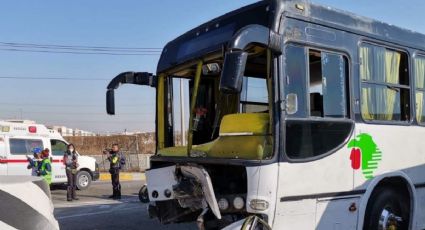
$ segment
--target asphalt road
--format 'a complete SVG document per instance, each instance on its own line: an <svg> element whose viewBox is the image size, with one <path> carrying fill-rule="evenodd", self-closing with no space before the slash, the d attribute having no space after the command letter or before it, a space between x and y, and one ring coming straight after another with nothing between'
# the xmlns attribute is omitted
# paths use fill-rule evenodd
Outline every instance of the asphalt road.
<svg viewBox="0 0 425 230"><path fill-rule="evenodd" d="M155 219L149 219L147 211L147 206L139 201L137 195L143 181L133 181L129 182L122 182L122 198L119 202L107 198L112 191L110 182L94 182L88 190L76 192L80 200L69 202L66 201L66 190L64 187L52 188L52 197L55 208L55 216L62 230L93 230L97 229L106 230L136 229L175 230L193 230L197 228L192 224L162 225Z"/></svg>

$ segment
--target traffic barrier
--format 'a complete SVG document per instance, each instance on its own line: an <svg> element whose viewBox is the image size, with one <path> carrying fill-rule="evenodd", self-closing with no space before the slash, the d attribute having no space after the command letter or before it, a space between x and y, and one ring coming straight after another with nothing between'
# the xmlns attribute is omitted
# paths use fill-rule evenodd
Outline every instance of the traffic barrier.
<svg viewBox="0 0 425 230"><path fill-rule="evenodd" d="M51 201L50 189L46 182L41 177L21 176L0 176L0 229L38 229L55 230L59 229L58 223L53 214L53 205Z"/></svg>

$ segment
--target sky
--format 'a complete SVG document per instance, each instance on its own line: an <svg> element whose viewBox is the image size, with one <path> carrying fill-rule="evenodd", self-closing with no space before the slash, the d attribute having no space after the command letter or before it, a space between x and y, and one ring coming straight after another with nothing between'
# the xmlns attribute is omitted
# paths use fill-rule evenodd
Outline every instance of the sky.
<svg viewBox="0 0 425 230"><path fill-rule="evenodd" d="M124 0L118 1L92 0L88 1L84 0L63 1L49 0L40 1L32 0L25 1L3 0L0 10L0 119L26 119L35 120L39 123L51 125L63 125L68 127L103 133L129 131L154 131L155 90L151 88L127 85L122 86L116 93L116 116L107 116L105 110L105 89L110 79L123 71L141 71L154 72L160 55L108 55L20 52L7 50L3 43L23 43L57 45L88 46L161 48L169 41L198 25L225 13L256 1L250 0L233 1L225 0L187 0L183 1L169 0ZM420 32L425 34L424 14L425 0L412 0L408 2L400 0L315 0L314 2L349 11ZM62 78L75 80L31 80L18 78Z"/></svg>

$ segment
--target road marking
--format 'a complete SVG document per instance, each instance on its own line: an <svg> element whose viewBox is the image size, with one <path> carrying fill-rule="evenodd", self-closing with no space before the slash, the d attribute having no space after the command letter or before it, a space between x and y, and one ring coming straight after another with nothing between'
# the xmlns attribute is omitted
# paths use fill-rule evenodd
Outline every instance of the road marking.
<svg viewBox="0 0 425 230"><path fill-rule="evenodd" d="M72 218L86 216L96 215L101 214L113 213L113 212L117 211L117 209L112 209L114 210L102 211L87 213L83 213L71 215L63 216L56 217L57 220ZM141 209L141 207L134 207L130 208L125 208L119 209L119 211L124 211L137 209Z"/></svg>
<svg viewBox="0 0 425 230"><path fill-rule="evenodd" d="M123 204L134 203L138 203L140 202L138 198L136 197L132 198L131 198L120 200L112 200L102 199L93 201L75 202L71 203L67 202L62 202L56 203L55 201L54 206L56 208L67 208L72 207L91 206L100 206L104 205Z"/></svg>

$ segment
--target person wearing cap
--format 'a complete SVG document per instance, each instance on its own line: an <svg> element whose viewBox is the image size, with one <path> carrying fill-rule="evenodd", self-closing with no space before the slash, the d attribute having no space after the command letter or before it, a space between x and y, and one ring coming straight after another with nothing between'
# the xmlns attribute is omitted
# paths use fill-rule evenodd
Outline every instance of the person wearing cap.
<svg viewBox="0 0 425 230"><path fill-rule="evenodd" d="M76 177L78 165L78 155L73 144L68 144L67 149L64 154L63 158L63 162L65 166L66 170L68 188L67 186L67 201L78 200L76 196Z"/></svg>
<svg viewBox="0 0 425 230"><path fill-rule="evenodd" d="M41 160L41 156L40 156L42 151L41 148L37 148L39 147L35 148L34 148L32 152L33 152L33 158L30 158L28 155L27 158L29 165L28 163L27 169L32 169L32 176L39 176L39 168Z"/></svg>
<svg viewBox="0 0 425 230"><path fill-rule="evenodd" d="M51 184L51 180L52 170L51 160L49 156L50 151L47 147L46 149L42 151L41 155L42 159L39 170L40 172L40 174L49 185Z"/></svg>

